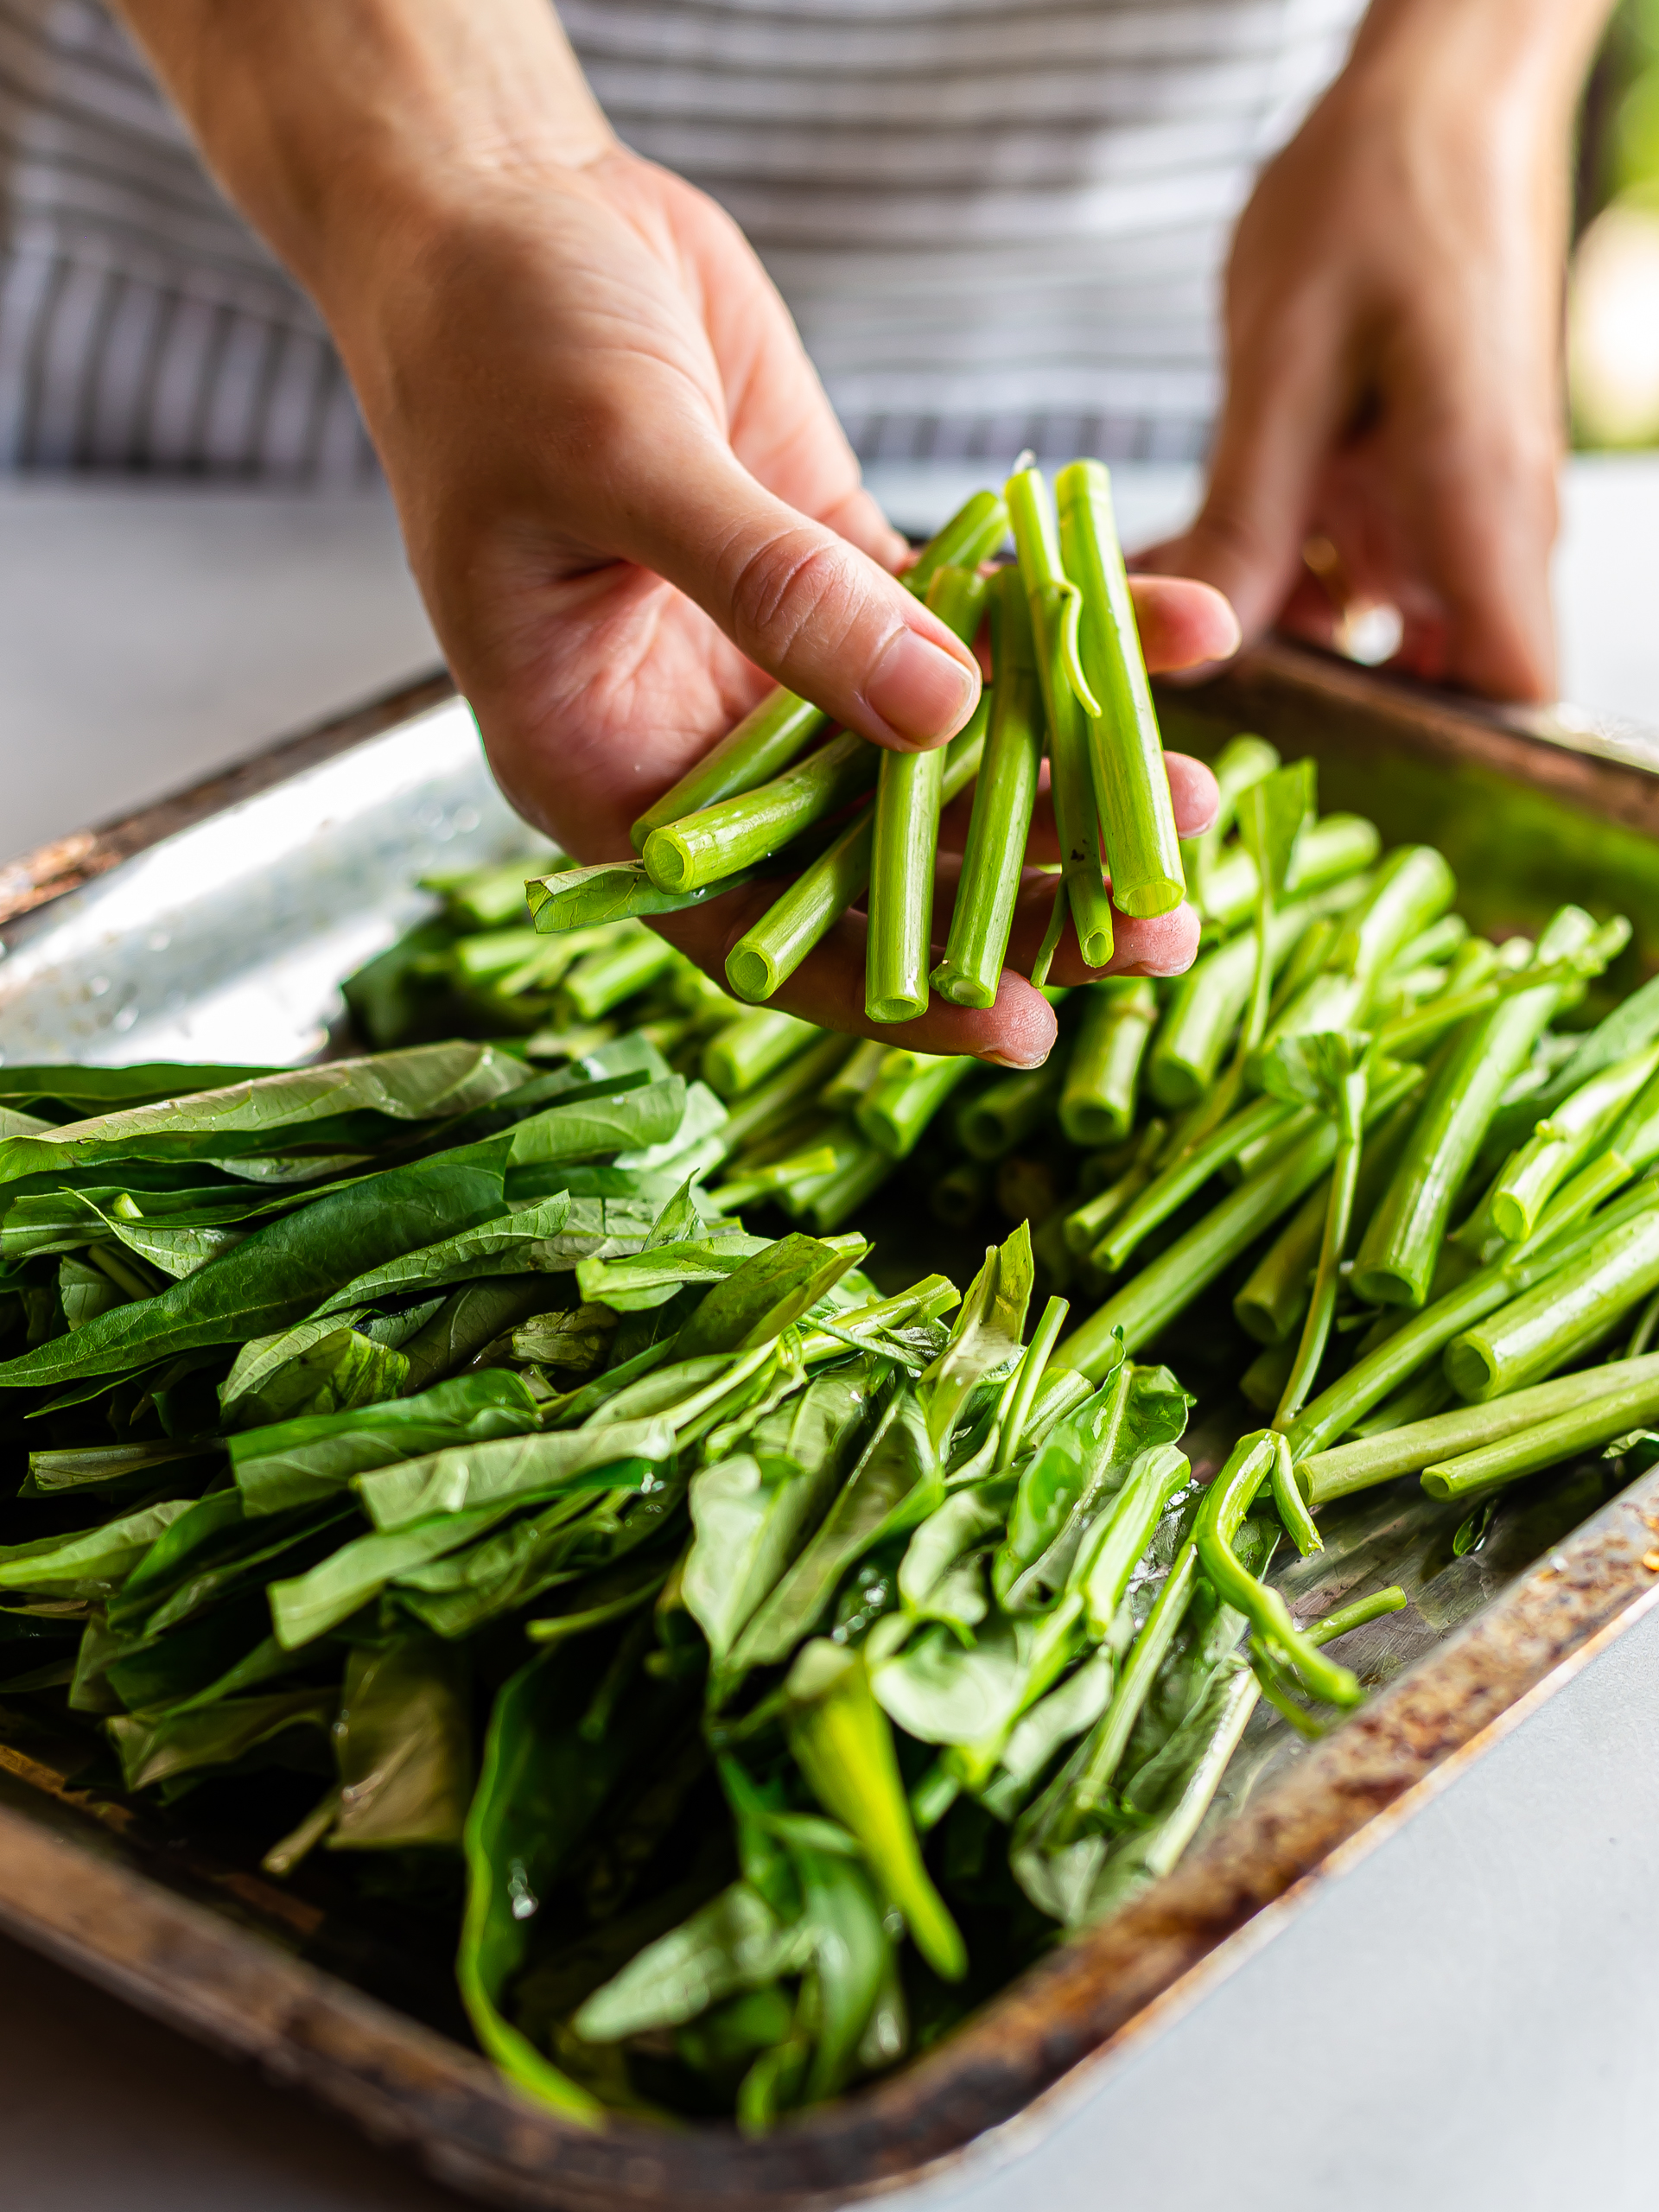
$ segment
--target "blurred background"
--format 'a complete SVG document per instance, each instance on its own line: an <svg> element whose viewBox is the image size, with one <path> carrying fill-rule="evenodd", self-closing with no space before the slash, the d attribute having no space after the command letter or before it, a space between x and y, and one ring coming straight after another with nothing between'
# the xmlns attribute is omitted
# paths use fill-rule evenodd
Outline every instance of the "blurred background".
<svg viewBox="0 0 1659 2212"><path fill-rule="evenodd" d="M1569 293L1569 369L1574 443L1585 450L1644 448L1659 443L1659 0L1624 0L1614 18L1588 88L1585 105L1578 183L1579 226Z"/></svg>

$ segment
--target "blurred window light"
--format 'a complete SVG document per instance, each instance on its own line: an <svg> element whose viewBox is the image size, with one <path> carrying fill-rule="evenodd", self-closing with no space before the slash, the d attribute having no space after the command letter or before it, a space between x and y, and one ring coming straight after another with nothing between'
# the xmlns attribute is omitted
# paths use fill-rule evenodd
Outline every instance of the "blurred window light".
<svg viewBox="0 0 1659 2212"><path fill-rule="evenodd" d="M1648 194L1626 197L1605 209L1586 229L1574 256L1569 304L1569 378L1575 429L1580 442L1601 446L1642 446L1659 442L1659 204Z"/></svg>

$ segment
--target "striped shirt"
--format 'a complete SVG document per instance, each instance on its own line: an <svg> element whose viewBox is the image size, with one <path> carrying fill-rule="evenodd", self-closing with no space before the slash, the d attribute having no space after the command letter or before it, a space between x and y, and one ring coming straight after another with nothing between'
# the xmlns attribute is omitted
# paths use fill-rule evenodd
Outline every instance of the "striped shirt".
<svg viewBox="0 0 1659 2212"><path fill-rule="evenodd" d="M710 192L741 224L779 285L861 457L880 461L1002 460L1027 443L1045 455L1187 460L1201 452L1218 397L1217 289L1226 240L1254 176L1339 67L1363 0L565 0L561 14L597 94L624 141ZM0 0L0 468L126 470L337 481L372 471L372 457L327 331L302 293L219 196L126 35L93 0Z"/></svg>

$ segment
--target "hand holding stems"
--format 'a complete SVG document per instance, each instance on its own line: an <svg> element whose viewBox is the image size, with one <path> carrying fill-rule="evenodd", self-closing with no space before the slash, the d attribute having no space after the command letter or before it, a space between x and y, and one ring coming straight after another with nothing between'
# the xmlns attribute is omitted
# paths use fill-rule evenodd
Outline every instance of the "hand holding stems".
<svg viewBox="0 0 1659 2212"><path fill-rule="evenodd" d="M1247 639L1277 621L1324 642L1344 611L1303 566L1303 545L1322 536L1350 606L1391 602L1403 619L1400 661L1417 674L1508 697L1553 696L1554 650L1548 578L1562 420L1560 328L1573 126L1579 90L1611 0L1373 0L1344 69L1284 151L1263 171L1235 235L1225 290L1229 385L1201 512L1191 530L1153 556L1160 568L1213 581L1237 607Z"/></svg>
<svg viewBox="0 0 1659 2212"><path fill-rule="evenodd" d="M739 231L706 197L620 146L592 97L545 0L293 0L281 9L248 9L234 0L124 0L121 9L230 193L319 303L339 344L397 499L412 564L457 683L474 707L497 774L518 808L584 861L628 855L631 823L777 683L868 739L903 752L941 744L969 720L981 681L974 658L893 575L905 550L871 500L784 308ZM938 1008L906 1043L1034 1064L1052 1042L1053 1016L1039 995L1015 985L992 1009ZM1237 635L1229 610L1208 588L1144 579L1135 593L1152 666L1176 667L1225 655ZM864 1033L861 928L850 923L791 980L788 1008ZM669 932L715 974L759 902L675 923ZM1185 920L1124 938L1122 965L1177 970L1192 956ZM1206 772L1176 775L1177 820L1200 828L1212 803Z"/></svg>

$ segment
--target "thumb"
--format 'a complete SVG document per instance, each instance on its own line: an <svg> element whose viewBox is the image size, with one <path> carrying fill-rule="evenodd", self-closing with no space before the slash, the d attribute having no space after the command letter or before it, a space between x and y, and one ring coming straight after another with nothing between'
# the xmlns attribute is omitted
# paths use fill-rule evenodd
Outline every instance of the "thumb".
<svg viewBox="0 0 1659 2212"><path fill-rule="evenodd" d="M763 489L729 451L709 442L652 474L652 503L620 549L673 584L703 608L747 657L776 679L876 744L903 750L930 748L958 732L979 698L981 674L973 653L867 553Z"/></svg>
<svg viewBox="0 0 1659 2212"><path fill-rule="evenodd" d="M1276 618L1297 581L1322 462L1334 439L1339 419L1338 373L1325 333L1306 314L1256 327L1248 342L1234 341L1227 395L1216 435L1203 505L1186 534L1150 555L1147 565L1212 584L1231 603L1246 643L1260 635Z"/></svg>

